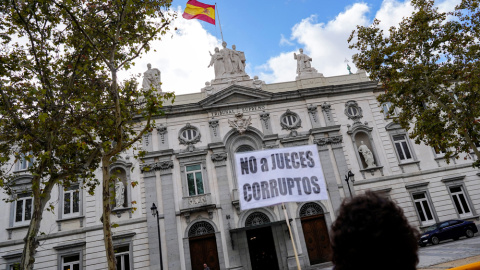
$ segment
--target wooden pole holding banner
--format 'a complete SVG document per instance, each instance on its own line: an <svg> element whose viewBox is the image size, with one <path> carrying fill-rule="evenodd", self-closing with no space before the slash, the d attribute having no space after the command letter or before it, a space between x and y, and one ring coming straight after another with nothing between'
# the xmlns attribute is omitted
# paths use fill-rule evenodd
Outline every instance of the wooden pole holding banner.
<svg viewBox="0 0 480 270"><path fill-rule="evenodd" d="M222 29L221 26L220 18L218 8L216 2L215 5L215 11L216 9L219 25L220 30L222 41L223 42L224 42Z"/></svg>
<svg viewBox="0 0 480 270"><path fill-rule="evenodd" d="M286 208L283 202L282 203L282 208L283 208L286 221L287 226L290 234L290 240L291 238L293 248L298 270L302 270L301 269L297 252L295 243L292 232L289 221L288 215L286 209Z"/></svg>

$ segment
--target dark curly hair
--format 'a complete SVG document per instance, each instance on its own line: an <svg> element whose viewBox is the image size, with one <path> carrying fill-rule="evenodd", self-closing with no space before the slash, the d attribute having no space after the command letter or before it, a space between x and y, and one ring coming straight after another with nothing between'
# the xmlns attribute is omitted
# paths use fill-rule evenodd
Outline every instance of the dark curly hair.
<svg viewBox="0 0 480 270"><path fill-rule="evenodd" d="M332 260L335 266L335 270L356 270L361 269L378 270L382 269L397 270L415 270L418 262L418 231L409 224L401 208L392 201L371 191L367 191L364 195L360 195L342 203L338 217L332 226L332 244L333 256Z"/></svg>

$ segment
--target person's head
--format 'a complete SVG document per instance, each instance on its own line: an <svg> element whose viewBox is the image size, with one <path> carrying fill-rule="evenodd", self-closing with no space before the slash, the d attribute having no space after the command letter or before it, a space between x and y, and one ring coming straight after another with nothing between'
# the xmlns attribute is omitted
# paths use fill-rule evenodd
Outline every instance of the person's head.
<svg viewBox="0 0 480 270"><path fill-rule="evenodd" d="M236 50L236 45L232 45L232 49L235 50Z"/></svg>
<svg viewBox="0 0 480 270"><path fill-rule="evenodd" d="M217 47L215 47L214 51L217 52L219 52L219 48Z"/></svg>
<svg viewBox="0 0 480 270"><path fill-rule="evenodd" d="M147 65L148 70L149 69L151 69L151 64L149 62Z"/></svg>
<svg viewBox="0 0 480 270"><path fill-rule="evenodd" d="M227 45L227 44L224 40L222 43L222 45L225 49Z"/></svg>
<svg viewBox="0 0 480 270"><path fill-rule="evenodd" d="M368 269L373 270L387 269L392 270L415 270L418 262L418 243L418 231L409 224L401 208L389 199L368 190L364 195L359 195L348 201L344 201L341 206L338 217L332 226L331 235L333 255L332 259L336 270Z"/></svg>
<svg viewBox="0 0 480 270"><path fill-rule="evenodd" d="M303 49L301 47L299 50L300 53L303 53Z"/></svg>
<svg viewBox="0 0 480 270"><path fill-rule="evenodd" d="M205 269L207 266L207 264L205 263L203 265Z"/></svg>

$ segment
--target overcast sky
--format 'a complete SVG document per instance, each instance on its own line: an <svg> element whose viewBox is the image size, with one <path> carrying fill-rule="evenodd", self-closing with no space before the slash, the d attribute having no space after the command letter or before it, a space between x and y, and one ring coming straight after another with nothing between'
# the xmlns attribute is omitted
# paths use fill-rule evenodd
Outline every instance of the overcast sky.
<svg viewBox="0 0 480 270"><path fill-rule="evenodd" d="M381 21L381 27L386 31L391 26L397 24L402 18L411 14L413 10L410 1L382 0L363 2L346 0L332 1L310 0L244 0L240 1L224 0L216 0L224 39L230 49L232 44L236 44L237 50L245 52L247 66L246 71L251 78L256 75L267 83L295 80L296 64L292 54L302 47L305 53L313 58L312 66L325 76L347 74L345 59L349 60L353 72L357 72L350 58L355 52L348 48L347 38L357 25L370 25L375 17ZM163 91L174 91L177 95L198 92L207 82L215 78L213 67L207 68L210 61L209 51L213 53L214 47L221 47L222 41L217 17L217 26L198 20L186 20L181 17L187 0L173 0L172 8L179 14L172 27L178 29L164 36L162 40L154 43L151 51L136 61L135 67L127 73L143 74L148 63L161 71ZM460 0L442 0L435 4L443 11L451 11ZM209 4L216 3L208 0L200 1Z"/></svg>

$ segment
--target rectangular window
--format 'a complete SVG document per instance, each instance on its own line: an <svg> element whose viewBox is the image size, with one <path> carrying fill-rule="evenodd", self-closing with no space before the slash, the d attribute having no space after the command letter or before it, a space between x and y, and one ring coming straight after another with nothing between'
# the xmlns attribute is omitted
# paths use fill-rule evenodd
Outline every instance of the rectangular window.
<svg viewBox="0 0 480 270"><path fill-rule="evenodd" d="M405 135L394 135L393 138L394 143L396 151L401 162L402 161L408 161L413 160L410 149L409 148L407 140Z"/></svg>
<svg viewBox="0 0 480 270"><path fill-rule="evenodd" d="M196 164L198 165L194 165L186 166L186 174L187 178L188 192L189 196L192 196L204 194L204 188L202 175L201 166L200 164Z"/></svg>
<svg viewBox="0 0 480 270"><path fill-rule="evenodd" d="M426 192L421 192L423 193L419 193L413 194L414 203L422 225L430 224L435 222L431 209L430 205L426 196Z"/></svg>
<svg viewBox="0 0 480 270"><path fill-rule="evenodd" d="M449 187L454 204L456 209L460 216L461 217L471 216L472 214L471 209L464 193L462 186L452 186L454 187Z"/></svg>
<svg viewBox="0 0 480 270"><path fill-rule="evenodd" d="M71 187L64 191L63 202L63 213L64 217L66 216L77 215L79 214L80 198L78 187L79 186L74 186L76 187Z"/></svg>
<svg viewBox="0 0 480 270"><path fill-rule="evenodd" d="M130 254L129 247L128 245L126 246L115 247L116 266L117 270L130 270Z"/></svg>
<svg viewBox="0 0 480 270"><path fill-rule="evenodd" d="M16 262L18 263L13 263L9 265L7 269L10 270L20 270L20 262Z"/></svg>
<svg viewBox="0 0 480 270"><path fill-rule="evenodd" d="M80 255L78 254L76 254L74 255L63 256L62 258L62 270L80 270Z"/></svg>
<svg viewBox="0 0 480 270"><path fill-rule="evenodd" d="M18 170L26 170L32 167L33 157L29 158L22 154L20 158L17 162Z"/></svg>
<svg viewBox="0 0 480 270"><path fill-rule="evenodd" d="M15 223L16 225L27 224L31 220L33 207L33 198L29 195L31 194L19 194L18 196L17 194L17 199L15 202Z"/></svg>
<svg viewBox="0 0 480 270"><path fill-rule="evenodd" d="M397 115L397 114L395 110L390 114L389 113L390 108L392 107L392 103L391 102L387 102L382 104L382 110L385 118L396 117Z"/></svg>

